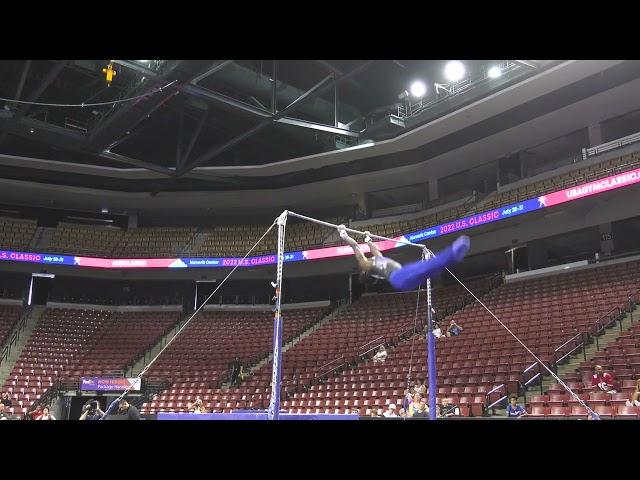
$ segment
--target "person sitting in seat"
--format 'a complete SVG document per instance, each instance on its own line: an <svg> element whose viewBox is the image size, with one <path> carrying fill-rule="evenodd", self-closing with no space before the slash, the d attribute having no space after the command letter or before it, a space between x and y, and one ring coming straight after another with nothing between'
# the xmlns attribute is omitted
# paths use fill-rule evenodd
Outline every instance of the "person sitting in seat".
<svg viewBox="0 0 640 480"><path fill-rule="evenodd" d="M414 386L414 393L420 394L420 396L424 396L427 392L427 388L420 378L418 378L417 380L416 378L416 383Z"/></svg>
<svg viewBox="0 0 640 480"><path fill-rule="evenodd" d="M604 371L602 365L595 365L595 372L592 377L591 384L593 388L603 391L609 394L613 394L616 393L616 381L614 377L611 373Z"/></svg>
<svg viewBox="0 0 640 480"><path fill-rule="evenodd" d="M386 418L396 418L399 416L395 413L396 405L392 403L391 402L388 406L387 410L382 414Z"/></svg>
<svg viewBox="0 0 640 480"><path fill-rule="evenodd" d="M198 414L205 413L205 408L204 403L200 396L197 396L195 401L191 404L188 406L188 410L194 413Z"/></svg>
<svg viewBox="0 0 640 480"><path fill-rule="evenodd" d="M49 407L45 406L42 411L42 415L38 418L35 420L56 420L56 419L51 413L50 415L50 411Z"/></svg>
<svg viewBox="0 0 640 480"><path fill-rule="evenodd" d="M8 416L5 412L5 405L2 403L0 403L0 420L10 420L10 416Z"/></svg>
<svg viewBox="0 0 640 480"><path fill-rule="evenodd" d="M429 408L426 402L426 398L421 398L417 406L418 407L413 410L413 412L411 416L413 418L428 418L429 416Z"/></svg>
<svg viewBox="0 0 640 480"><path fill-rule="evenodd" d="M638 379L636 385L635 389L632 393L632 394L629 400L627 400L626 405L629 406L640 406L640 379Z"/></svg>
<svg viewBox="0 0 640 480"><path fill-rule="evenodd" d="M8 393L3 391L0 402L6 407L9 408L12 406L12 402Z"/></svg>
<svg viewBox="0 0 640 480"><path fill-rule="evenodd" d="M450 398L442 398L442 404L439 410L439 417L444 418L455 416L460 416L460 410L458 406L452 403Z"/></svg>
<svg viewBox="0 0 640 480"><path fill-rule="evenodd" d="M385 345L380 345L378 351L374 356L373 358L373 362L374 364L383 363L386 359L388 354L384 346Z"/></svg>
<svg viewBox="0 0 640 480"><path fill-rule="evenodd" d="M459 336L462 331L463 331L463 327L459 325L452 319L449 326L447 330L447 336L450 337L455 336Z"/></svg>
<svg viewBox="0 0 640 480"><path fill-rule="evenodd" d="M434 325L432 332L435 338L444 338L442 332L441 328L437 322L435 322Z"/></svg>
<svg viewBox="0 0 640 480"><path fill-rule="evenodd" d="M529 415L528 414L525 409L522 405L517 405L517 401L518 399L517 395L513 394L509 396L509 405L507 405L506 413L508 418L517 418Z"/></svg>

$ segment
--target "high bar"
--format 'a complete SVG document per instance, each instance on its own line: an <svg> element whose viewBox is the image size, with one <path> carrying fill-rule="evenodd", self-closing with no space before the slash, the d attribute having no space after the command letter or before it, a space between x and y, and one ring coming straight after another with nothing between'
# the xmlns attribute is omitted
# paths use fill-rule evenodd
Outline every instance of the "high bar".
<svg viewBox="0 0 640 480"><path fill-rule="evenodd" d="M291 211L286 211L288 215L290 215L315 223L328 227L337 229L338 225L302 215L296 213ZM419 248L424 250L426 248L425 245L415 243L407 241L399 240L386 237L369 233L370 237L382 240L392 241L398 243ZM345 227L345 230L348 232L355 233L361 235L365 235L365 232Z"/></svg>

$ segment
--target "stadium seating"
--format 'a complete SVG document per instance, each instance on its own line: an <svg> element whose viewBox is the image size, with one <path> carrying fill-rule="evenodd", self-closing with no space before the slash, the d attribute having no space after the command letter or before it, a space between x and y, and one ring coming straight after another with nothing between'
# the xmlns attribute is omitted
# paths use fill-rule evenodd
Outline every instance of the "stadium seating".
<svg viewBox="0 0 640 480"><path fill-rule="evenodd" d="M37 222L34 220L20 219L4 217L0 217L0 249L9 249L19 251L27 251L37 227Z"/></svg>
<svg viewBox="0 0 640 480"><path fill-rule="evenodd" d="M138 358L162 336L179 318L178 312L138 312L116 313L107 311L59 309L47 309L26 345L3 388L10 393L14 404L15 413L23 414L35 400L41 397L57 378L77 380L79 385L79 377L87 375L103 375L116 370L122 370Z"/></svg>

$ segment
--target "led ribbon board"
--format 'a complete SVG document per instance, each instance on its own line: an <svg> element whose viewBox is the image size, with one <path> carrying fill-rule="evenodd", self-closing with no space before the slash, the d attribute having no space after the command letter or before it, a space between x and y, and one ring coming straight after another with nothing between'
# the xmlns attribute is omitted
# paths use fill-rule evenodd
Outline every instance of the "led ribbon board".
<svg viewBox="0 0 640 480"><path fill-rule="evenodd" d="M398 237L391 241L375 242L379 249L383 251L404 246L400 241L418 242L461 231L515 216L577 200L634 184L640 183L640 168L552 193L453 221ZM8 251L0 250L0 261L12 261L42 264L49 264L111 269L138 268L204 268L233 267L240 263L242 267L249 267L276 264L277 259L275 254L262 256L250 257L243 260L239 258L168 258L134 259L111 259L50 254ZM284 261L289 262L333 258L342 256L353 255L353 250L348 246L340 246L285 253ZM363 251L368 251L368 245L361 244Z"/></svg>

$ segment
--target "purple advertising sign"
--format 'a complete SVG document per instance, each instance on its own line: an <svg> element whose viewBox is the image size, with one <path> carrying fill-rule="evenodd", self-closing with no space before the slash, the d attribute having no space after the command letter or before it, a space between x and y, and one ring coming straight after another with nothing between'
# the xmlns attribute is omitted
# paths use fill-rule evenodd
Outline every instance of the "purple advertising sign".
<svg viewBox="0 0 640 480"><path fill-rule="evenodd" d="M140 391L141 387L141 378L116 378L94 377L81 377L80 391L123 391L132 386L131 391Z"/></svg>

